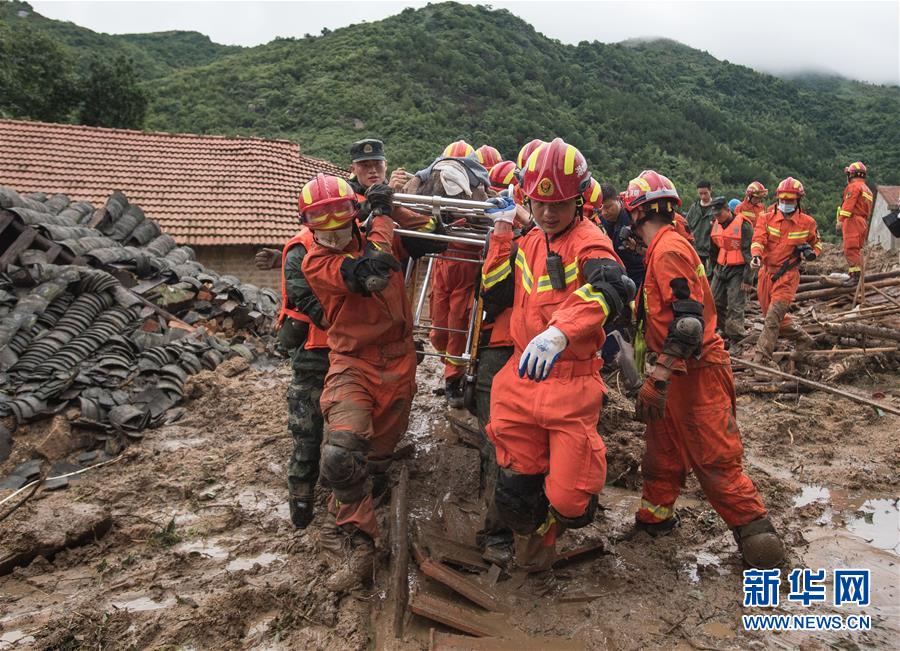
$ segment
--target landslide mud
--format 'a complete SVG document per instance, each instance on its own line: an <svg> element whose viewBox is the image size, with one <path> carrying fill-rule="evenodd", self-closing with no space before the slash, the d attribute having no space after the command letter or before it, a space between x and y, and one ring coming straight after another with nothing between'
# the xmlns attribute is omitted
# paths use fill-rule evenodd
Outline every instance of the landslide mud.
<svg viewBox="0 0 900 651"><path fill-rule="evenodd" d="M35 561L0 578L0 648L428 649L429 629L450 630L414 615L408 618L403 641L390 636L387 562L384 554L371 589L339 598L324 589L325 565L315 551L315 526L303 533L292 529L285 500L285 467L291 445L287 432L284 396L290 375L286 365L268 369L249 369L232 378L205 371L188 380L185 418L173 425L148 431L143 441L128 448L119 462L87 472L63 491L41 492L0 526L0 541L15 534L41 505L92 504L108 510L113 526L101 539ZM496 588L510 608L509 625L527 634L578 639L589 649L700 648L900 648L897 509L900 457L896 436L900 420L825 394L807 394L790 400L741 396L738 406L748 468L791 552L785 567L870 567L873 571L872 632L781 635L742 632L742 569L730 531L705 502L694 478L689 477L679 504L683 523L672 536L654 541L643 534L625 540L639 496L642 428L630 420L630 403L614 390L602 422L609 453L609 484L601 497L602 511L592 526L562 538L561 548L598 540L604 542L604 552L556 571L551 580L501 580ZM477 453L460 442L432 388L439 386L438 362L429 358L421 368L410 433L400 445L415 443L415 453L403 461L410 469L410 515L412 522L441 522L454 537L471 537L479 524ZM861 379L856 391L897 390L896 377ZM440 588L411 569L411 587Z"/></svg>

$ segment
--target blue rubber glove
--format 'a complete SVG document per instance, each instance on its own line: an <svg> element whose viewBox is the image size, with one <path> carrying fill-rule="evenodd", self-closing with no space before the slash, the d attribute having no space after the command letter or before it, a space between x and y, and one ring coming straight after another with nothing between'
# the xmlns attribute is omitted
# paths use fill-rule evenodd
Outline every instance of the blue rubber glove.
<svg viewBox="0 0 900 651"><path fill-rule="evenodd" d="M513 224L516 213L516 204L512 198L502 197L493 197L487 201L493 204L497 207L488 209L485 212L487 216L491 218L494 223L503 222Z"/></svg>
<svg viewBox="0 0 900 651"><path fill-rule="evenodd" d="M524 378L527 373L528 378L540 382L548 376L556 361L568 344L565 334L554 326L550 326L543 332L533 338L524 351L519 361L518 372L519 376Z"/></svg>

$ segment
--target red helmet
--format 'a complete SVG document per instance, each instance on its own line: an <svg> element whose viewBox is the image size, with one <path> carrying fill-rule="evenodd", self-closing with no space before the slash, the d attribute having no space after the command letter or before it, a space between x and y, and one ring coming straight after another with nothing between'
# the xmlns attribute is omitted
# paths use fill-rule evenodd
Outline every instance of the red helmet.
<svg viewBox="0 0 900 651"><path fill-rule="evenodd" d="M532 152L539 146L546 143L539 139L534 139L522 147L519 152L516 161L517 168L522 169L524 168L525 163Z"/></svg>
<svg viewBox="0 0 900 651"><path fill-rule="evenodd" d="M857 161L845 167L844 172L849 175L865 177L867 173L867 169L865 165L861 161Z"/></svg>
<svg viewBox="0 0 900 651"><path fill-rule="evenodd" d="M496 164L502 161L502 157L497 149L489 145L483 145L475 151L477 159L487 170L491 170Z"/></svg>
<svg viewBox="0 0 900 651"><path fill-rule="evenodd" d="M666 209L670 211L674 209L675 205L680 206L682 202L674 185L668 178L652 170L645 170L637 177L630 181L624 195L625 208L629 211L643 205L663 201L667 204Z"/></svg>
<svg viewBox="0 0 900 651"><path fill-rule="evenodd" d="M779 184L776 191L777 198L789 198L798 199L805 195L803 184L792 177L788 177Z"/></svg>
<svg viewBox="0 0 900 651"><path fill-rule="evenodd" d="M493 166L489 172L490 185L497 190L502 190L507 189L510 184L518 185L518 180L515 175L516 165L511 161L500 161Z"/></svg>
<svg viewBox="0 0 900 651"><path fill-rule="evenodd" d="M465 158L471 155L475 152L474 148L464 140L459 140L448 145L443 152L443 157Z"/></svg>
<svg viewBox="0 0 900 651"><path fill-rule="evenodd" d="M344 179L319 173L315 178L305 184L300 192L299 203L299 210L302 221L310 228L314 230L337 230L343 228L355 218L358 212L359 208L354 191Z"/></svg>
<svg viewBox="0 0 900 651"><path fill-rule="evenodd" d="M578 149L572 145L568 144L559 137L548 143L540 144L530 155L521 171L521 185L526 196L532 200L542 202L553 202L564 201L581 195L588 186L591 178L586 161Z"/></svg>
<svg viewBox="0 0 900 651"><path fill-rule="evenodd" d="M583 192L583 196L585 204L589 204L595 206L601 204L604 200L599 182L592 177L589 182L587 189Z"/></svg>
<svg viewBox="0 0 900 651"><path fill-rule="evenodd" d="M752 181L747 187L745 193L746 197L756 197L760 198L768 196L768 190L762 183L757 181Z"/></svg>

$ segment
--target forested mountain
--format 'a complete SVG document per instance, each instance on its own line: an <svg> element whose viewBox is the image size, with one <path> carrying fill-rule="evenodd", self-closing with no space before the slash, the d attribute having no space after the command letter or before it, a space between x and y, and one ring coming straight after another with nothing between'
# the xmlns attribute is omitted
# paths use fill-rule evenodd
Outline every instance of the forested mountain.
<svg viewBox="0 0 900 651"><path fill-rule="evenodd" d="M857 158L867 162L872 183L900 184L900 89L829 78L786 80L716 59L710 55L669 40L631 41L611 45L596 42L567 45L547 37L507 11L445 2L404 12L381 21L359 24L301 39L279 39L255 48L223 48L192 32L123 36L99 35L74 25L41 19L30 24L52 32L70 48L130 48L151 100L145 126L155 130L251 135L295 139L306 153L345 163L348 143L369 135L385 139L391 163L413 168L427 164L446 144L461 137L476 145L491 143L509 158L529 139L560 136L582 149L596 177L622 186L644 168L653 167L673 178L686 200L693 200L695 180L709 177L719 193L735 196L751 179L762 180L770 189L789 173L804 181L813 213L831 232L835 207L844 182L842 167Z"/></svg>

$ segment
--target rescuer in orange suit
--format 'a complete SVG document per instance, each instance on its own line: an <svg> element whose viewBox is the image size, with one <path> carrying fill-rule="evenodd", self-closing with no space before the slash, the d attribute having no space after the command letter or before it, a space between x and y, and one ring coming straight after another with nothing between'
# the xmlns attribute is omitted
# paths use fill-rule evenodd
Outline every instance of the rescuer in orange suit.
<svg viewBox="0 0 900 651"><path fill-rule="evenodd" d="M748 220L754 227L760 215L765 211L765 199L768 195L768 189L761 182L753 181L746 187L744 200L734 209L734 214Z"/></svg>
<svg viewBox="0 0 900 651"><path fill-rule="evenodd" d="M753 361L770 365L779 332L792 339L799 339L801 347L811 347L814 342L808 334L793 322L788 312L799 285L801 259L812 261L821 253L822 245L818 237L816 223L813 217L801 210L800 201L805 194L802 183L789 176L779 184L776 193L777 203L759 217L756 223L751 248L751 266L759 270L757 291L762 311L765 318L763 330L757 342L757 351Z"/></svg>
<svg viewBox="0 0 900 651"><path fill-rule="evenodd" d="M454 244L446 250L447 258L435 259L432 268L430 310L432 326L429 337L436 352L444 356L445 395L450 406L456 408L463 407L464 398L466 362L462 357L465 352L468 328L475 296L475 291L479 270L480 248L462 244ZM477 161L474 148L462 139L447 146L439 160L454 159L471 159ZM471 199L472 183L460 185L460 198ZM484 190L488 187L486 170L482 169ZM457 196L445 189L443 196Z"/></svg>
<svg viewBox="0 0 900 651"><path fill-rule="evenodd" d="M514 203L509 197L497 198L498 208L488 211L495 223L483 269L482 282L485 304L511 308L510 329L514 354L494 378L487 432L495 446L500 471L493 499L499 517L516 533L515 558L518 567L526 571L546 570L553 561L556 536L564 529L584 527L592 522L606 473L605 446L596 428L605 390L599 371L603 361L596 356L604 341L603 324L626 313L635 290L605 233L580 216L582 194L591 180L586 161L575 147L559 139L538 145L524 163L520 181L537 226L513 244Z"/></svg>
<svg viewBox="0 0 900 651"><path fill-rule="evenodd" d="M637 316L649 351L657 354L655 366L641 387L636 400L636 419L646 423L646 448L642 463L643 485L642 501L636 515L636 528L655 536L671 532L678 521L673 508L688 472L692 469L713 508L731 528L745 561L753 567L770 568L782 562L785 550L771 523L758 492L742 468L742 443L735 417L735 395L729 355L720 336L716 334L716 311L702 262L694 249L672 226L673 213L681 201L671 180L651 170L630 181L624 200L639 235L648 246L646 274Z"/></svg>
<svg viewBox="0 0 900 651"><path fill-rule="evenodd" d="M844 170L849 182L843 191L842 202L837 211L837 231L842 233L844 257L847 261L851 284L857 284L861 271L861 250L866 240L868 225L868 221L873 205L873 196L865 180L867 173L866 167L862 162L858 161L847 166Z"/></svg>
<svg viewBox="0 0 900 651"><path fill-rule="evenodd" d="M372 499L386 488L388 467L396 444L406 431L415 385L416 353L412 338L412 318L399 262L409 254L416 256L437 250L433 242L416 238L405 241L394 235L392 189L383 183L369 186L365 198L372 211L364 232L355 221L360 208L351 186L341 178L320 174L302 188L299 204L302 221L313 231L314 244L302 262L302 270L323 309L329 327L327 333L330 366L320 401L325 422L320 473L322 484L333 491L329 504L329 517L320 530L320 546L329 554L334 570L325 585L337 593L352 588L372 572L375 539L379 536Z"/></svg>

